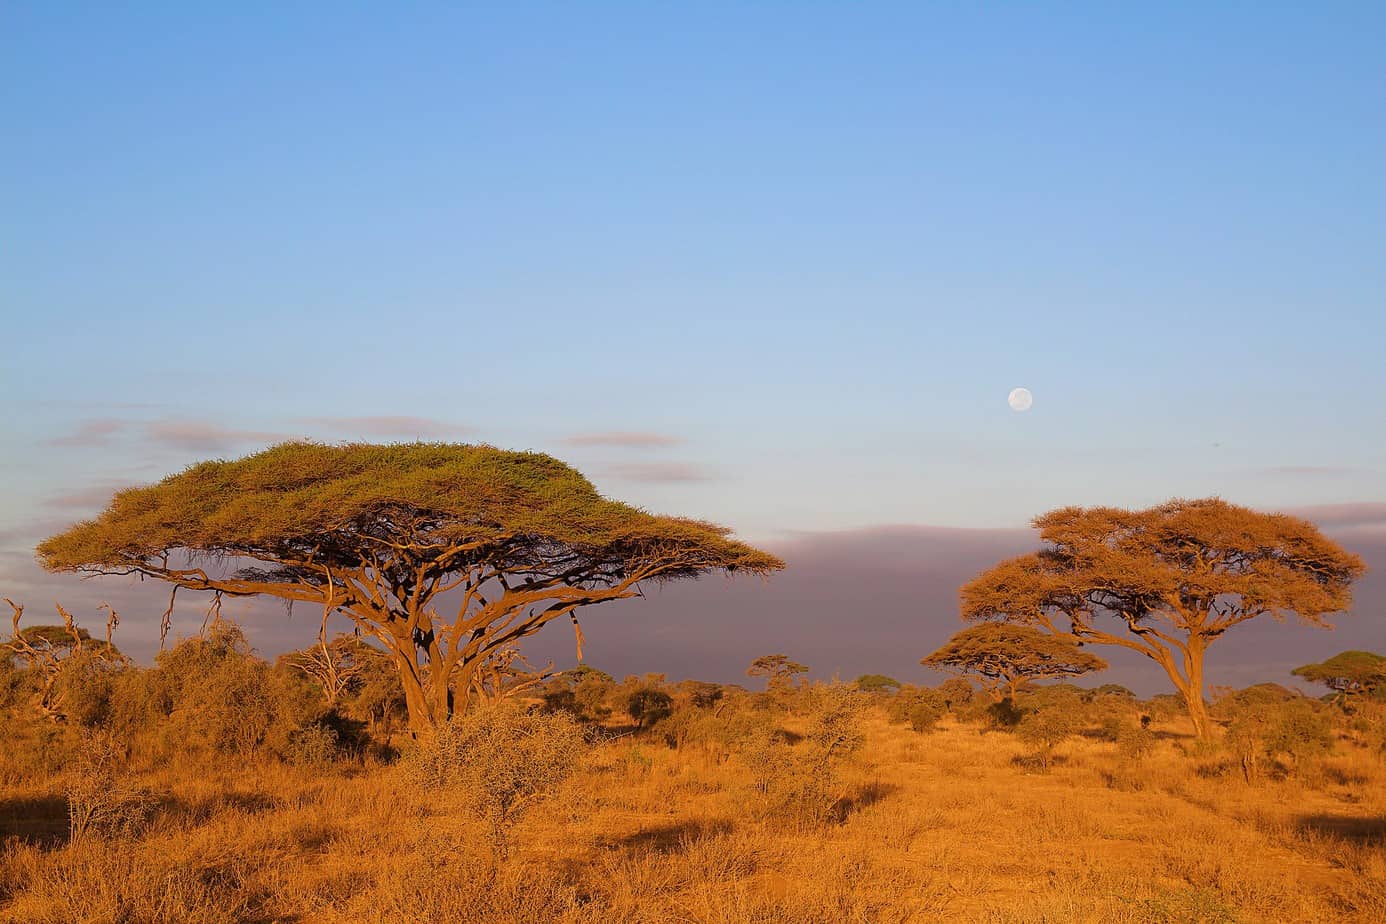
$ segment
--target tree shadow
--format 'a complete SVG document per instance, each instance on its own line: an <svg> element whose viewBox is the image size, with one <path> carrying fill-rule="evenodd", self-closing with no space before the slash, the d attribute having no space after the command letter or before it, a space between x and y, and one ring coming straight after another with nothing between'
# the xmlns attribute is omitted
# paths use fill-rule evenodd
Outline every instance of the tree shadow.
<svg viewBox="0 0 1386 924"><path fill-rule="evenodd" d="M71 832L67 797L60 795L0 799L0 841L14 840L29 845L44 847L56 847L68 842Z"/></svg>
<svg viewBox="0 0 1386 924"><path fill-rule="evenodd" d="M609 849L617 849L665 854L677 852L689 841L705 837L726 834L733 830L734 826L729 820L719 819L714 821L700 820L688 820L645 828L633 833L604 841L601 845Z"/></svg>
<svg viewBox="0 0 1386 924"><path fill-rule="evenodd" d="M1311 833L1321 835L1328 835L1363 846L1386 846L1386 816L1363 817L1359 816L1338 816L1322 814L1300 816L1296 822L1296 827L1303 833Z"/></svg>
<svg viewBox="0 0 1386 924"><path fill-rule="evenodd" d="M892 783L870 782L855 787L838 801L834 807L834 813L843 820L855 813L883 801L901 790L900 786Z"/></svg>
<svg viewBox="0 0 1386 924"><path fill-rule="evenodd" d="M1048 774L1053 768L1067 765L1070 761L1065 755L1053 754L1046 758L1039 754L1030 753L1013 756L1010 760L1011 766L1033 773Z"/></svg>

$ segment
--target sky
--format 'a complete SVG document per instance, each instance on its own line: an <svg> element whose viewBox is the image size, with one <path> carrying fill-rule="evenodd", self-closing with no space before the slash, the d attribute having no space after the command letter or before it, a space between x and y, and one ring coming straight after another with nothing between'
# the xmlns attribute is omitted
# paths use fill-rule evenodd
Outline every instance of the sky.
<svg viewBox="0 0 1386 924"><path fill-rule="evenodd" d="M817 578L804 563L759 590L707 582L619 609L645 636L615 638L598 662L726 676L761 652L717 638L692 662L690 640L658 644L689 608L741 614L791 650L800 625L824 672L868 662L853 633L867 619L904 670L956 627L955 587L1000 555L1025 550L1028 519L1059 504L1143 505L1210 494L1262 509L1314 510L1366 555L1386 528L1386 441L1381 344L1386 341L1386 8L1379 4L1036 4L1007 9L955 4L416 4L400 10L362 4L8 4L0 9L0 299L6 345L0 365L0 589L31 601L96 601L118 589L41 576L31 557L37 539L97 510L116 487L155 480L202 458L236 456L284 438L468 440L550 452L581 468L605 494L658 511L713 519L802 562L855 561L865 583L882 538L902 555L888 600L789 599ZM1386 641L1376 583L1339 633L1286 643L1317 655ZM128 648L144 653L163 598L148 587L126 588ZM300 640L269 609L249 614L265 651ZM1227 672L1279 671L1277 658L1252 646L1226 663ZM1011 412L1005 395L1018 385L1035 393L1031 411Z"/></svg>

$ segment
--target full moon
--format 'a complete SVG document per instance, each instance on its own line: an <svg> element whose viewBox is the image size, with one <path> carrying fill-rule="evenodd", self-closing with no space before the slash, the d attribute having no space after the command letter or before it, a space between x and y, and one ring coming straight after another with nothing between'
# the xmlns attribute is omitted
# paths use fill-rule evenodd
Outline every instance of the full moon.
<svg viewBox="0 0 1386 924"><path fill-rule="evenodd" d="M1017 387L1010 392L1007 400L1011 409L1016 412L1023 412L1029 410L1033 402L1033 397L1031 393L1027 388L1021 387Z"/></svg>

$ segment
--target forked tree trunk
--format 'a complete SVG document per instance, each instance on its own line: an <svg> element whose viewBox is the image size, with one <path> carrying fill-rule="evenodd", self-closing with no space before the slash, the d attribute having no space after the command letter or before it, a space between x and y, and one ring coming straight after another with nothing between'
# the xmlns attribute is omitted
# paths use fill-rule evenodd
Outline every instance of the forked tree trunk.
<svg viewBox="0 0 1386 924"><path fill-rule="evenodd" d="M1203 695L1203 664L1205 643L1196 636L1189 640L1187 651L1183 655L1184 672L1181 673L1171 654L1165 651L1163 658L1152 656L1165 670L1184 701L1198 739L1205 741L1212 739L1212 728Z"/></svg>

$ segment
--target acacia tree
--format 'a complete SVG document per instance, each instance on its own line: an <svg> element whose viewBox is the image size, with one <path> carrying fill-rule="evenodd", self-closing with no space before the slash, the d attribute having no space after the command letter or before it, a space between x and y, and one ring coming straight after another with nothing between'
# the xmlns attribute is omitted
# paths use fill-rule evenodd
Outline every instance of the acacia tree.
<svg viewBox="0 0 1386 924"><path fill-rule="evenodd" d="M1370 696L1386 689L1386 656L1366 651L1344 651L1320 663L1307 664L1293 669L1292 674L1312 682L1324 685L1335 693L1335 700L1343 701L1348 698L1364 694Z"/></svg>
<svg viewBox="0 0 1386 924"><path fill-rule="evenodd" d="M792 660L786 654L772 654L756 658L746 672L747 676L766 676L768 689L775 690L787 687L795 676L807 673L808 667Z"/></svg>
<svg viewBox="0 0 1386 924"><path fill-rule="evenodd" d="M644 584L720 571L765 574L783 567L780 559L732 539L728 529L701 521L656 515L602 497L581 473L547 455L460 444L334 445L292 441L235 461L204 461L155 485L121 490L103 513L39 544L38 559L50 571L151 576L182 588L239 596L260 595L323 607L323 621L341 612L390 651L400 676L414 733L429 734L471 695L475 670L491 655L558 618L572 618L582 606L637 596Z"/></svg>
<svg viewBox="0 0 1386 924"><path fill-rule="evenodd" d="M1139 652L1161 664L1184 700L1198 735L1207 739L1211 731L1203 696L1205 652L1212 643L1236 625L1266 615L1280 620L1291 613L1307 624L1326 626L1329 616L1351 605L1350 583L1365 570L1361 560L1321 534L1315 524L1291 516L1261 513L1216 499L1176 500L1145 510L1066 507L1035 519L1043 546L1039 551L1000 563L961 588L962 616L969 620L999 620L1034 625L1088 643L1120 646Z"/></svg>
<svg viewBox="0 0 1386 924"><path fill-rule="evenodd" d="M944 645L920 661L926 666L943 671L975 676L1000 699L1000 689L1005 688L1007 698L1014 702L1018 686L1026 681L1075 677L1093 671L1105 670L1109 665L1103 659L1082 649L1075 639L1051 634L1029 626L998 623L988 623L960 630Z"/></svg>

